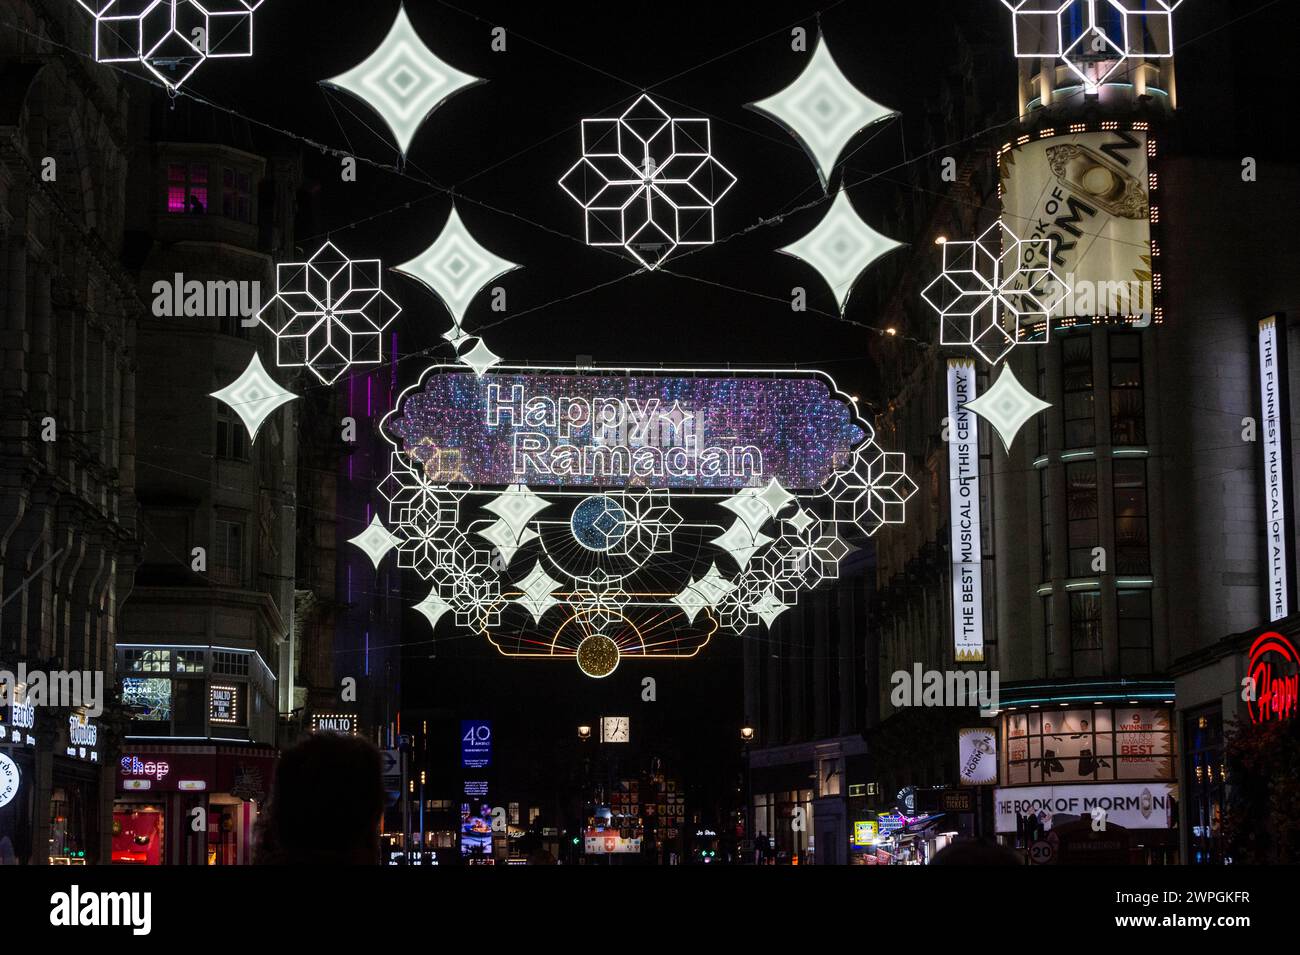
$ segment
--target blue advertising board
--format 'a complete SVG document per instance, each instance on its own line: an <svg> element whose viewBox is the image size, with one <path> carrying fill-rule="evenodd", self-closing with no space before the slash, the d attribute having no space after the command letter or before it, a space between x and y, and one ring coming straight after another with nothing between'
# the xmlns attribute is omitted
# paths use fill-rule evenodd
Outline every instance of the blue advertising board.
<svg viewBox="0 0 1300 955"><path fill-rule="evenodd" d="M492 729L490 721L476 720L461 720L461 747L463 768L480 769L488 767L491 763L492 739Z"/></svg>

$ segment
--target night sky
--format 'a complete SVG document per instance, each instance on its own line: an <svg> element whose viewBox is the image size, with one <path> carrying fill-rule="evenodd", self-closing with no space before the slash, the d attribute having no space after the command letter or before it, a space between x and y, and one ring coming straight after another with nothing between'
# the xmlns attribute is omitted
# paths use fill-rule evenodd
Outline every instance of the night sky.
<svg viewBox="0 0 1300 955"><path fill-rule="evenodd" d="M846 393L861 395L867 419L881 362L898 362L907 341L883 338L873 304L910 250L893 251L861 279L842 319L829 288L810 267L775 250L804 236L825 213L816 167L795 139L772 119L744 107L782 89L801 72L807 55L791 51L791 28L821 29L840 68L863 92L902 113L853 137L831 183L847 174L854 208L877 230L906 244L919 204L910 173L913 163L939 161L920 152L936 121L938 87L956 73L954 19L983 54L976 62L1002 99L982 106L1009 120L1015 114L1015 65L1010 53L1010 15L997 1L792 3L456 3L408 0L407 11L426 44L450 65L488 81L457 93L426 120L403 164L380 118L349 95L317 85L363 61L388 33L398 0L269 0L258 10L254 59L208 62L185 88L234 114L226 116L181 97L171 120L228 131L231 143L266 154L301 150L314 197L300 209L297 245L308 256L328 237L354 258L379 257L390 267L421 253L443 228L454 192L460 217L483 246L523 267L503 276L509 311L494 314L484 293L469 310L464 326L510 362L568 363L583 355L599 363L797 365L828 371ZM495 721L500 775L544 766L580 722L594 723L602 713L631 715L633 739L671 756L695 782L721 788L736 783L716 758L738 750L737 731L743 718L740 639L721 635L695 660L653 665L627 661L606 681L585 679L571 661L545 663L504 660L481 637L459 634L444 620L432 659L428 642L409 648L403 707ZM739 180L717 208L717 245L679 252L659 272L639 275L629 255L583 245L581 210L556 183L579 156L582 118L616 116L647 91L673 116L711 118L714 154ZM401 303L399 384L410 385L427 365L453 356L440 337L451 323L445 307L413 279L387 272L384 286ZM1182 93L1210 96L1216 48L1239 42L1237 31L1227 29L1178 53ZM1193 40L1259 4L1196 0L1181 7L1180 39ZM358 182L341 182L339 158L274 131L283 131L360 156ZM808 312L793 314L789 299L794 285L808 289ZM426 641L425 622L407 613L408 640ZM658 702L641 703L640 679L657 678ZM491 51L492 26L507 27L507 52ZM1260 123L1259 117L1238 116L1232 124ZM424 592L413 577L407 592Z"/></svg>

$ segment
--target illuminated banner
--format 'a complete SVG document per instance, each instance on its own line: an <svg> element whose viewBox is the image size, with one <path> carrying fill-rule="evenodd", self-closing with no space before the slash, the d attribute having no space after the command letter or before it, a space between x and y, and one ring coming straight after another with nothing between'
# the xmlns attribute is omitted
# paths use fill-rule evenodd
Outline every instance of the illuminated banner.
<svg viewBox="0 0 1300 955"><path fill-rule="evenodd" d="M987 728L971 728L959 730L959 784L966 786L997 784L997 761L996 738L994 731Z"/></svg>
<svg viewBox="0 0 1300 955"><path fill-rule="evenodd" d="M482 769L491 765L492 747L492 728L490 722L474 720L461 720L461 748L463 768Z"/></svg>
<svg viewBox="0 0 1300 955"><path fill-rule="evenodd" d="M1053 272L1065 279L1069 290L1055 315L1087 317L1097 315L1151 315L1150 214L1147 137L1145 132L1113 130L1047 137L1004 151L1000 157L1003 221L1021 240L1052 239ZM1034 259L1045 254L1043 242L1024 245L1024 270L1047 267Z"/></svg>
<svg viewBox="0 0 1300 955"><path fill-rule="evenodd" d="M17 764L4 753L0 753L0 809L8 804L16 796L21 780L21 775Z"/></svg>
<svg viewBox="0 0 1300 955"><path fill-rule="evenodd" d="M1171 827L1176 817L1177 784L1154 783L1103 784L994 789L996 832L1013 833L1017 831L1017 817L1035 816L1046 822L1059 815L1075 817L1090 816L1094 808L1105 810L1107 823L1127 829L1166 829Z"/></svg>
<svg viewBox="0 0 1300 955"><path fill-rule="evenodd" d="M480 377L460 367L433 367L418 389L407 393L386 428L405 453L421 462L426 477L436 482L499 485L729 489L765 485L774 479L790 491L819 488L866 437L847 399L822 375L782 372L779 376L721 371L695 374L637 370L584 372L498 367Z"/></svg>
<svg viewBox="0 0 1300 955"><path fill-rule="evenodd" d="M1286 434L1289 422L1284 338L1280 316L1273 316L1260 322L1258 336L1259 358L1259 378L1262 433L1260 439L1263 460L1266 557L1268 576L1268 610L1270 622L1280 619L1290 614L1291 547L1289 492L1289 445Z"/></svg>
<svg viewBox="0 0 1300 955"><path fill-rule="evenodd" d="M974 361L960 359L948 361L949 494L951 543L953 624L956 660L964 662L978 662L984 660L982 577L982 550L980 514L979 459L977 416L962 406L976 398L976 372Z"/></svg>

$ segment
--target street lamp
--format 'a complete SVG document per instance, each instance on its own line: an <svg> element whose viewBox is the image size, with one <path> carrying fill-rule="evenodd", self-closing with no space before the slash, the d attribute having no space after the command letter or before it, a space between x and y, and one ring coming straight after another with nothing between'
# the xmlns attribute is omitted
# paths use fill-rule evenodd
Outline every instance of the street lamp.
<svg viewBox="0 0 1300 955"><path fill-rule="evenodd" d="M590 739L592 734L592 727L589 725L580 725L577 729L579 739L584 740L584 741Z"/></svg>
<svg viewBox="0 0 1300 955"><path fill-rule="evenodd" d="M750 744L755 740L755 729L747 724L740 729L740 736L745 755L746 773L745 836L751 845L757 846L753 825L752 768L752 761Z"/></svg>

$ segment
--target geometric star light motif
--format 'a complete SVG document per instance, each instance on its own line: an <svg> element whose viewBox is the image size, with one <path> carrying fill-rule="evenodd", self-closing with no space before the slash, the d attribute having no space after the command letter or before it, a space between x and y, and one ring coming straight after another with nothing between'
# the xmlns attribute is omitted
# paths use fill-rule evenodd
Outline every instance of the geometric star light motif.
<svg viewBox="0 0 1300 955"><path fill-rule="evenodd" d="M487 283L518 266L493 254L477 242L464 225L454 207L439 237L422 253L406 263L395 267L398 271L416 278L438 295L448 307L457 331L476 292Z"/></svg>
<svg viewBox="0 0 1300 955"><path fill-rule="evenodd" d="M898 114L866 97L846 79L819 35L814 51L802 73L786 88L766 99L750 104L750 108L772 115L796 136L814 161L823 189L827 187L829 178L837 158L849 140L862 129L881 120Z"/></svg>
<svg viewBox="0 0 1300 955"><path fill-rule="evenodd" d="M139 62L173 94L207 58L251 57L253 52L253 13L264 0L77 0L80 6L94 16L94 59L100 63Z"/></svg>
<svg viewBox="0 0 1300 955"><path fill-rule="evenodd" d="M1034 59L1059 58L1083 85L1086 93L1094 93L1132 57L1165 58L1173 56L1172 13L1184 0L1001 0L1013 15L1014 52L1017 58Z"/></svg>
<svg viewBox="0 0 1300 955"><path fill-rule="evenodd" d="M277 293L256 316L277 337L277 364L281 367L308 367L322 383L331 384L355 365L375 365L383 362L382 333L402 310L382 288L382 263L378 260L351 260L329 241L306 262L277 264Z"/></svg>
<svg viewBox="0 0 1300 955"><path fill-rule="evenodd" d="M990 423L1000 436L1008 453L1012 444L1023 425L1051 405L1028 392L1020 383L1009 366L1004 366L996 382L981 396L964 404L963 407L975 413Z"/></svg>
<svg viewBox="0 0 1300 955"><path fill-rule="evenodd" d="M902 244L876 232L858 216L844 190L839 190L829 212L813 230L801 239L779 250L803 260L816 269L830 286L841 312L858 277L878 258Z"/></svg>
<svg viewBox="0 0 1300 955"><path fill-rule="evenodd" d="M588 246L622 246L650 271L658 267L679 245L700 246L715 242L714 208L735 183L735 177L711 155L710 120L702 118L674 119L644 93L618 118L583 119L581 127L582 156L559 180L560 187L584 209L584 236Z"/></svg>
<svg viewBox="0 0 1300 955"><path fill-rule="evenodd" d="M210 395L226 404L240 417L250 435L250 443L254 441L263 423L280 406L299 397L282 388L272 379L261 364L259 356L254 352L248 366L235 381Z"/></svg>
<svg viewBox="0 0 1300 955"><path fill-rule="evenodd" d="M1052 269L1054 238L1020 239L999 220L973 241L946 241L942 246L942 272L920 294L941 317L940 344L969 346L991 364L998 364L1018 344L1046 344L1050 335L1050 314L1070 292L1066 282Z"/></svg>
<svg viewBox="0 0 1300 955"><path fill-rule="evenodd" d="M387 552L399 544L399 539L386 528L376 513L370 524L359 534L347 541L362 550L369 557L377 570L381 561Z"/></svg>
<svg viewBox="0 0 1300 955"><path fill-rule="evenodd" d="M377 112L393 133L401 153L405 155L417 130L430 113L455 92L482 81L477 78L461 72L442 61L424 44L401 6L390 31L382 43L369 57L352 69L323 83L337 87L359 98Z"/></svg>

